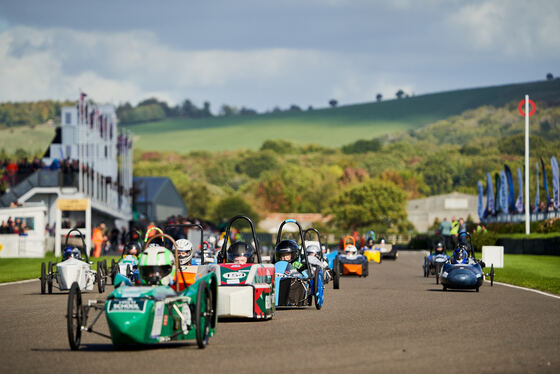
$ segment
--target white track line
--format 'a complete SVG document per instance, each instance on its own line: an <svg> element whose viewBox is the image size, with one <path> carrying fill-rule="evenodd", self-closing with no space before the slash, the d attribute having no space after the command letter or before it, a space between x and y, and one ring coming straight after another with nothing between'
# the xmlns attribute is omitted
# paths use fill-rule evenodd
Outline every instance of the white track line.
<svg viewBox="0 0 560 374"><path fill-rule="evenodd" d="M513 288L532 292L546 296L558 299L560 299L560 296L545 292L537 290L519 286L509 284L501 282L494 281L494 284L496 284ZM484 280L489 283L491 282L488 280Z"/></svg>
<svg viewBox="0 0 560 374"><path fill-rule="evenodd" d="M0 287L3 286L28 283L40 280L36 278L33 279L31 279L25 280L12 282L2 283L0 283Z"/></svg>

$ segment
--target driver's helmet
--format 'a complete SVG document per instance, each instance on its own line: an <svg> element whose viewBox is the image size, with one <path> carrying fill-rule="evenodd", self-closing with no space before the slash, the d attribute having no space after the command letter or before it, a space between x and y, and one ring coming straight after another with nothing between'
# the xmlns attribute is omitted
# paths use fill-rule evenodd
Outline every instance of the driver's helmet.
<svg viewBox="0 0 560 374"><path fill-rule="evenodd" d="M63 253L63 261L68 259L68 258L72 257L72 248L71 246L67 246Z"/></svg>
<svg viewBox="0 0 560 374"><path fill-rule="evenodd" d="M466 264L468 261L468 254L466 246L462 245L459 245L455 250L453 254L452 262L455 264Z"/></svg>
<svg viewBox="0 0 560 374"><path fill-rule="evenodd" d="M227 262L230 263L244 264L249 263L253 263L254 250L253 246L245 242L241 241L236 241L230 245L227 251Z"/></svg>
<svg viewBox="0 0 560 374"><path fill-rule="evenodd" d="M382 238L380 244L385 244L385 240L383 239Z"/></svg>
<svg viewBox="0 0 560 374"><path fill-rule="evenodd" d="M306 246L306 250L307 254L309 257L312 256L319 257L320 249L317 245L313 244Z"/></svg>
<svg viewBox="0 0 560 374"><path fill-rule="evenodd" d="M458 241L460 245L468 246L467 237L467 232L463 230L458 233Z"/></svg>
<svg viewBox="0 0 560 374"><path fill-rule="evenodd" d="M357 248L353 245L348 245L345 249L345 254L348 256L356 256L357 254Z"/></svg>
<svg viewBox="0 0 560 374"><path fill-rule="evenodd" d="M127 243L126 243L124 248L123 255L123 256L128 255L138 256L141 252L142 251L142 247L139 242L135 241L131 241Z"/></svg>
<svg viewBox="0 0 560 374"><path fill-rule="evenodd" d="M162 246L150 246L139 256L139 264L138 264L140 280L142 284L153 285L167 285L171 284L175 275L174 257L171 251Z"/></svg>
<svg viewBox="0 0 560 374"><path fill-rule="evenodd" d="M185 266L189 264L192 258L193 254L193 246L191 241L187 239L179 239L176 241L177 247L177 251L179 263L180 266Z"/></svg>
<svg viewBox="0 0 560 374"><path fill-rule="evenodd" d="M286 261L290 263L294 262L298 259L299 249L298 244L294 240L290 239L286 239L279 242L275 249L275 262L282 261Z"/></svg>
<svg viewBox="0 0 560 374"><path fill-rule="evenodd" d="M75 247L74 247L71 252L71 257L76 259L80 259L81 257L81 253L79 249Z"/></svg>
<svg viewBox="0 0 560 374"><path fill-rule="evenodd" d="M442 254L443 252L443 244L440 242L438 242L436 246L435 252L437 253L435 254Z"/></svg>
<svg viewBox="0 0 560 374"><path fill-rule="evenodd" d="M367 241L367 247L369 247L370 248L374 246L374 240L371 238L370 237Z"/></svg>

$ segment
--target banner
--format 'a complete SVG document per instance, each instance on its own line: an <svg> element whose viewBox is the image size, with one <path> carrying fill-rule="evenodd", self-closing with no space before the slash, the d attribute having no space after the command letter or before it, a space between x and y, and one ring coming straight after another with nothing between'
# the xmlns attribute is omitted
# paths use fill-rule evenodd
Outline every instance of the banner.
<svg viewBox="0 0 560 374"><path fill-rule="evenodd" d="M486 209L485 216L491 215L495 215L494 197L494 193L492 183L492 179L489 173L487 173L487 204Z"/></svg>
<svg viewBox="0 0 560 374"><path fill-rule="evenodd" d="M539 164L537 160L536 165L536 190L535 203L533 211L535 214L539 209L540 199L539 180Z"/></svg>
<svg viewBox="0 0 560 374"><path fill-rule="evenodd" d="M552 172L553 194L553 202L554 208L556 211L559 207L559 176L558 163L554 155L551 159Z"/></svg>
<svg viewBox="0 0 560 374"><path fill-rule="evenodd" d="M515 204L515 208L518 213L522 213L524 211L523 202L523 188L522 175L520 167L517 168L518 184L518 196Z"/></svg>
<svg viewBox="0 0 560 374"><path fill-rule="evenodd" d="M478 185L477 183L478 189L478 213L480 220L483 220L484 218L483 197L483 186L481 181L478 181Z"/></svg>
<svg viewBox="0 0 560 374"><path fill-rule="evenodd" d="M514 189L513 178L512 173L510 169L507 165L504 165L506 178L507 178L507 200L508 212L512 212L513 213L515 209L515 198Z"/></svg>
<svg viewBox="0 0 560 374"><path fill-rule="evenodd" d="M504 214L508 214L509 212L508 195L508 186L507 177L505 171L502 170L500 176L501 174L501 179L500 183L501 187L500 198L500 204L501 210Z"/></svg>
<svg viewBox="0 0 560 374"><path fill-rule="evenodd" d="M551 201L549 192L548 188L546 171L545 168L543 159L542 158L540 159L541 163L542 170L543 176L543 187L546 193L547 203L546 201L547 206L547 210L550 203Z"/></svg>

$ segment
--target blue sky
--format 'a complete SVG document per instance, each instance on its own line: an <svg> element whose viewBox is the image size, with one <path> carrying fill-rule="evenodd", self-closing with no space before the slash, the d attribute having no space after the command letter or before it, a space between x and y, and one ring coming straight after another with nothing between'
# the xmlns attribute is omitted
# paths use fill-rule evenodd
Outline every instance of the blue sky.
<svg viewBox="0 0 560 374"><path fill-rule="evenodd" d="M549 72L560 76L560 1L517 1L491 0L483 1L425 0L367 1L363 0L207 1L59 1L19 0L0 4L0 101L12 101L46 99L74 99L82 89L99 102L137 102L152 95L175 104L188 97L198 105L207 99L215 112L224 103L263 110L294 105L324 107L334 97L342 104L372 101L378 92L391 99L400 87L407 93L419 94L461 88L540 80Z"/></svg>

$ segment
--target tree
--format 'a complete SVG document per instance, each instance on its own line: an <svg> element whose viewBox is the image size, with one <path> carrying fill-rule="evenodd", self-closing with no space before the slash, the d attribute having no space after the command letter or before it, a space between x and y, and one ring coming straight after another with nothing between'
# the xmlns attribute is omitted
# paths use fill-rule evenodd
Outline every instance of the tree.
<svg viewBox="0 0 560 374"><path fill-rule="evenodd" d="M332 99L329 101L329 105L333 108L335 108L337 106L338 102L336 99Z"/></svg>
<svg viewBox="0 0 560 374"><path fill-rule="evenodd" d="M370 140L359 140L353 143L343 146L342 149L343 153L348 154L360 153L373 152L379 151L382 146L381 140L375 138Z"/></svg>
<svg viewBox="0 0 560 374"><path fill-rule="evenodd" d="M396 96L399 100L400 99L403 97L404 93L405 92L401 89L400 89L396 92Z"/></svg>
<svg viewBox="0 0 560 374"><path fill-rule="evenodd" d="M214 208L213 215L213 219L216 224L226 222L233 217L237 215L245 215L249 217L254 223L257 227L260 219L256 212L255 212L250 204L243 197L236 195L224 197L218 202Z"/></svg>
<svg viewBox="0 0 560 374"><path fill-rule="evenodd" d="M265 171L274 169L278 167L278 163L276 154L271 150L265 150L258 152L251 152L239 162L236 166L236 171L240 173L244 173L253 178L257 178Z"/></svg>
<svg viewBox="0 0 560 374"><path fill-rule="evenodd" d="M211 105L209 101L205 101L203 104L203 116L206 117L212 117L211 108L210 110L210 105Z"/></svg>
<svg viewBox="0 0 560 374"><path fill-rule="evenodd" d="M290 106L289 110L293 112L301 112L301 108L298 106L294 104Z"/></svg>
<svg viewBox="0 0 560 374"><path fill-rule="evenodd" d="M388 228L396 226L402 227L406 227L408 223L406 209L406 193L394 184L390 182L377 179L371 179L363 183L349 188L340 193L330 206L337 222L343 229L366 228L375 225L380 225Z"/></svg>
<svg viewBox="0 0 560 374"><path fill-rule="evenodd" d="M379 92L376 96L376 98L377 102L381 102L382 100L382 94L380 93Z"/></svg>
<svg viewBox="0 0 560 374"><path fill-rule="evenodd" d="M546 76L546 78L549 82L550 81L554 79L554 77L552 73L548 73Z"/></svg>
<svg viewBox="0 0 560 374"><path fill-rule="evenodd" d="M228 117L233 116L237 114L237 110L235 107L224 104L221 108L220 110L220 114L223 116Z"/></svg>

